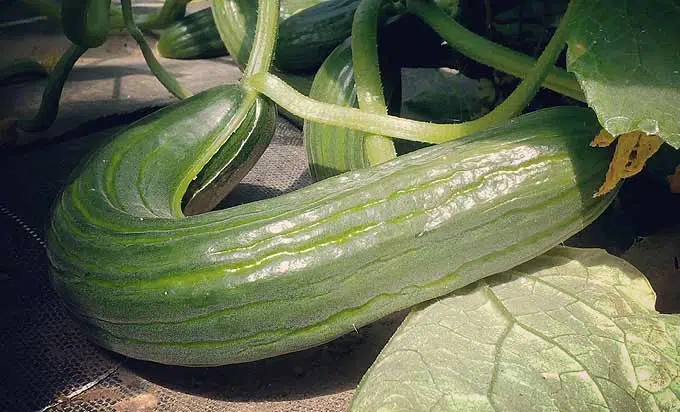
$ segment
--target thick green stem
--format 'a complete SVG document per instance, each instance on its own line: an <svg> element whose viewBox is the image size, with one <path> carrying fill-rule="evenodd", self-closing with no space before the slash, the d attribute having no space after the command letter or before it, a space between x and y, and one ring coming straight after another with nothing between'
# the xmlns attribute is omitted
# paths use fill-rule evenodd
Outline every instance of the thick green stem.
<svg viewBox="0 0 680 412"><path fill-rule="evenodd" d="M131 2L131 0L121 0L121 3L126 29L138 44L142 52L146 62L152 72L159 81L165 86L167 90L179 99L183 99L191 96L191 93L184 89L172 75L164 69L154 56L153 52L144 38L143 34L137 26L135 22Z"/></svg>
<svg viewBox="0 0 680 412"><path fill-rule="evenodd" d="M380 70L377 33L381 14L381 6L382 0L362 0L357 9L354 16L352 30L352 55L357 96L360 109L374 113L387 114L387 107L384 96L384 92ZM392 139L378 135L369 135L364 138L364 156L370 165L378 164L396 158L396 151Z"/></svg>
<svg viewBox="0 0 680 412"><path fill-rule="evenodd" d="M536 62L530 57L495 43L470 31L449 16L437 6L425 0L408 0L407 5L409 11L416 15L432 28L452 47L462 54L474 60L498 70L506 72L520 78L525 78ZM549 72L542 86L582 102L586 101L583 92L574 76L560 68L552 67Z"/></svg>
<svg viewBox="0 0 680 412"><path fill-rule="evenodd" d="M358 130L368 133L386 135L404 139L429 143L440 143L456 139L484 129L511 118L521 111L534 94L565 43L568 34L569 20L571 7L569 7L550 42L527 77L506 101L484 117L471 121L458 124L437 124L410 120L392 116L364 111L352 108L346 108L319 102L301 95L275 76L262 73L252 77L247 84L268 96L278 104L294 114L314 122Z"/></svg>
<svg viewBox="0 0 680 412"><path fill-rule="evenodd" d="M244 73L244 79L256 73L269 71L273 57L277 39L279 14L279 0L258 0L258 14L253 44Z"/></svg>
<svg viewBox="0 0 680 412"><path fill-rule="evenodd" d="M451 132L455 131L461 137L471 133L473 129L467 127L465 123L458 125L438 124L416 121L388 115L372 113L354 108L341 107L333 104L323 103L305 96L298 92L275 75L261 72L248 78L245 83L254 89L264 94L280 106L294 114L312 122L352 129L374 134L387 135L407 140L431 143L440 143L451 140Z"/></svg>
<svg viewBox="0 0 680 412"><path fill-rule="evenodd" d="M481 123L482 126L496 124L510 119L520 114L533 98L537 92L565 45L569 35L570 19L572 8L570 4L562 18L559 25L550 41L545 48L534 65L517 88L499 105L486 115L479 119L472 121L475 123Z"/></svg>
<svg viewBox="0 0 680 412"><path fill-rule="evenodd" d="M16 126L21 130L28 132L36 132L45 130L51 126L56 118L58 113L60 99L65 82L72 69L77 61L87 49L74 44L62 55L50 75L45 89L43 93L41 104L35 117L31 119L19 119Z"/></svg>

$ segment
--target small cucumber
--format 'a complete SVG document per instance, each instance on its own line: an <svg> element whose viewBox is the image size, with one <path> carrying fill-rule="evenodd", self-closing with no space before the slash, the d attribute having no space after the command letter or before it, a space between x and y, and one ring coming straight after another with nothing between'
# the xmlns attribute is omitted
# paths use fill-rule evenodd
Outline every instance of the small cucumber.
<svg viewBox="0 0 680 412"><path fill-rule="evenodd" d="M297 72L302 71L312 71L318 68L335 47L351 35L351 31L354 14L360 2L359 0L336 0L322 3L304 10L281 22L279 28L279 34L274 63L280 70Z"/></svg>
<svg viewBox="0 0 680 412"><path fill-rule="evenodd" d="M211 9L207 8L188 15L167 28L162 34L157 44L157 50L163 57L177 59L194 59L218 57L227 55L228 53L220 37L214 22Z"/></svg>
<svg viewBox="0 0 680 412"><path fill-rule="evenodd" d="M360 0L335 0L320 2L296 13L280 22L279 31L274 63L277 69L284 72L314 72L335 47L351 34L352 20ZM218 32L231 56L242 69L248 58L252 45L256 21L257 0L212 0L212 9Z"/></svg>
<svg viewBox="0 0 680 412"><path fill-rule="evenodd" d="M157 48L162 57L177 59L195 59L225 56L228 52L221 39L210 8L206 8L188 15L167 28L162 34L157 44ZM294 14L325 0L290 0L281 3L281 12L280 17L283 21Z"/></svg>
<svg viewBox="0 0 680 412"><path fill-rule="evenodd" d="M305 121L303 129L304 139L311 175L316 180L322 180L341 173L371 166L364 152L364 139L367 135L359 131ZM351 39L347 39L333 50L316 73L309 96L320 101L347 107L358 107L354 76L351 45ZM392 107L399 107L401 98L401 79L400 68L384 63L380 65L384 72L383 79L388 105ZM389 112L395 114L394 109Z"/></svg>

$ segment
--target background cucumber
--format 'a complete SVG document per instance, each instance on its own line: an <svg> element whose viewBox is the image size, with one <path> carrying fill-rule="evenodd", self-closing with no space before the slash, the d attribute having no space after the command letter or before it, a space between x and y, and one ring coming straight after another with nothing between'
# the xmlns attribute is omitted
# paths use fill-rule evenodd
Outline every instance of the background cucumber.
<svg viewBox="0 0 680 412"><path fill-rule="evenodd" d="M157 44L157 49L160 54L166 58L183 59L188 59L209 58L223 56L228 54L215 25L211 10L207 8L188 15L166 29L162 34Z"/></svg>
<svg viewBox="0 0 680 412"><path fill-rule="evenodd" d="M591 110L573 107L548 109L522 116L506 124L457 141L421 149L375 167L349 172L279 197L185 218L180 211L181 195L204 160L203 151L215 143L215 134L199 128L205 118L231 115L244 96L234 88L227 105L204 105L215 91L198 95L149 116L120 135L90 159L78 177L68 186L55 204L48 231L48 250L53 284L77 319L93 340L105 347L132 357L170 364L201 366L250 361L316 346L396 311L444 294L489 275L508 269L553 248L596 218L613 197L592 197L608 168L607 153L589 148L588 143L600 128ZM200 129L201 133L186 133L187 128ZM269 104L259 97L257 105Z"/></svg>
<svg viewBox="0 0 680 412"><path fill-rule="evenodd" d="M316 70L335 47L351 35L352 23L355 12L359 4L360 0L335 0L322 3L304 10L280 22L279 33L274 63L280 70L296 72Z"/></svg>
<svg viewBox="0 0 680 412"><path fill-rule="evenodd" d="M350 35L354 12L358 6L359 0L335 0L321 2L298 12L280 22L279 31L274 63L277 69L286 72L314 72L333 49ZM256 21L257 0L212 0L212 10L219 34L235 62L243 69L247 61L252 45Z"/></svg>
<svg viewBox="0 0 680 412"><path fill-rule="evenodd" d="M221 39L210 8L205 8L188 15L163 31L157 44L158 51L164 57L178 59L195 59L225 56L228 52ZM280 18L284 20L296 13L327 0L289 0L281 2Z"/></svg>

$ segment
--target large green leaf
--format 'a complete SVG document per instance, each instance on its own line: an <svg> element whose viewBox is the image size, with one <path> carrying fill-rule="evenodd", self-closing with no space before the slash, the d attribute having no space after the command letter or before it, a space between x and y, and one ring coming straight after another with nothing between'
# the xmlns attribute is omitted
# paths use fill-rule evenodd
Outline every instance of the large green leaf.
<svg viewBox="0 0 680 412"><path fill-rule="evenodd" d="M614 136L638 130L651 134L656 134L677 149L680 145L680 0L602 0L596 1L574 0L573 31L568 43L567 64L569 70L575 73L585 93L588 103L596 112L603 127Z"/></svg>
<svg viewBox="0 0 680 412"><path fill-rule="evenodd" d="M352 411L539 411L676 411L680 409L680 356L677 349L680 338L680 315L660 315L654 308L655 296L645 277L629 264L600 250L559 247L515 269L476 283L449 296L415 310L409 315L363 378L352 405Z"/></svg>

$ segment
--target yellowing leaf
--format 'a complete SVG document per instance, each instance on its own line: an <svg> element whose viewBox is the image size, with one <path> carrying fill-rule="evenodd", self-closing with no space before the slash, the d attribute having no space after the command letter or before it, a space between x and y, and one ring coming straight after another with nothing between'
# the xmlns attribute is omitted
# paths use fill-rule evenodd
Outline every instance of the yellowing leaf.
<svg viewBox="0 0 680 412"><path fill-rule="evenodd" d="M603 128L600 133L595 137L591 143L592 148L593 147L606 147L610 145L616 138L605 130Z"/></svg>
<svg viewBox="0 0 680 412"><path fill-rule="evenodd" d="M622 134L615 139L612 135L603 130L593 141L590 145L600 147L605 147L615 140L617 141L616 149L604 182L598 191L594 196L600 196L609 192L614 189L620 180L634 175L640 172L643 168L646 162L660 147L664 142L658 135L649 135L643 132L638 131Z"/></svg>

